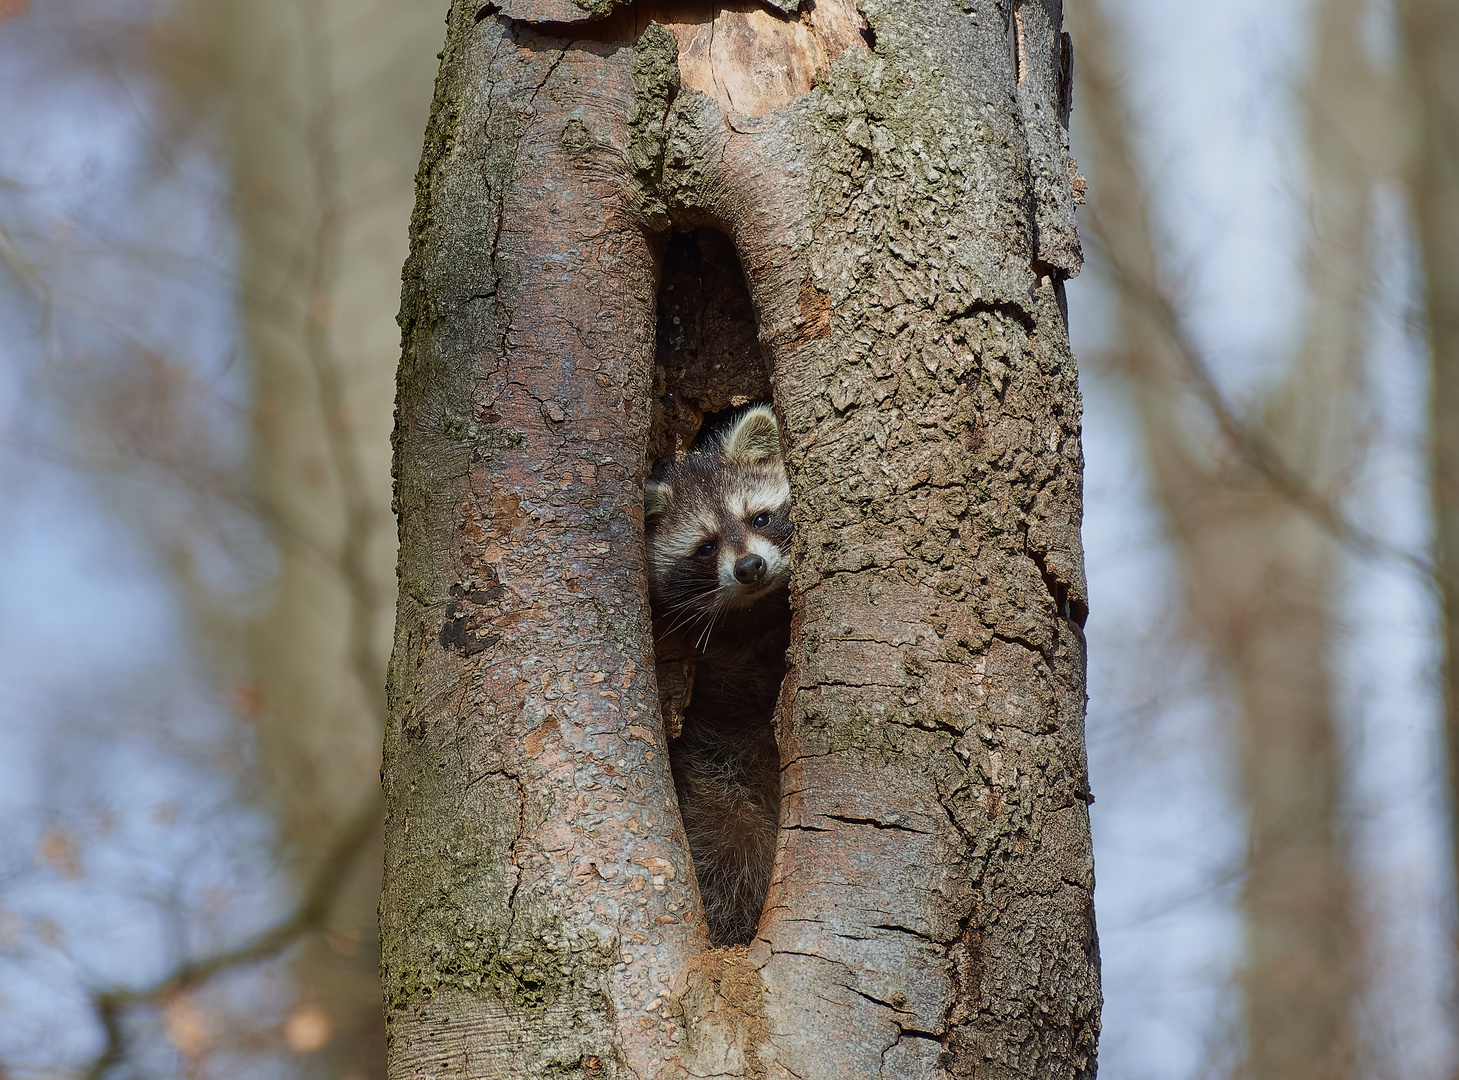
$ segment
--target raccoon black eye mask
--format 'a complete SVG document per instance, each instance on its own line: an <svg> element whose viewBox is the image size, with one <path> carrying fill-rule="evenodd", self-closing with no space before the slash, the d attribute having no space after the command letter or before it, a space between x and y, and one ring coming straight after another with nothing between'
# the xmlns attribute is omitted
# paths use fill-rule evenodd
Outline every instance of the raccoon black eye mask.
<svg viewBox="0 0 1459 1080"><path fill-rule="evenodd" d="M713 945L747 944L752 937L770 880L778 825L779 755L772 726L789 634L789 487L775 414L768 405L754 405L735 416L724 430L693 450L682 462L664 461L653 471L645 488L646 544L657 650L693 658L693 676L680 735L670 742L669 753L678 798Z"/></svg>

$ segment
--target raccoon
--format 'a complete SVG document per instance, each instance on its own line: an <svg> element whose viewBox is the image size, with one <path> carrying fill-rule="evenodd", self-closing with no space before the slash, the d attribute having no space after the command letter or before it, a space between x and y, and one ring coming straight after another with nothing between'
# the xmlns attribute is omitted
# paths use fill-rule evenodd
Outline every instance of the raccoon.
<svg viewBox="0 0 1459 1080"><path fill-rule="evenodd" d="M680 736L670 742L668 755L713 945L747 944L752 938L769 883L778 827L780 761L773 725L789 637L789 488L775 415L768 405L755 405L734 416L720 432L705 439L681 462L665 461L653 471L644 491L650 592L657 654L692 657L693 673Z"/></svg>

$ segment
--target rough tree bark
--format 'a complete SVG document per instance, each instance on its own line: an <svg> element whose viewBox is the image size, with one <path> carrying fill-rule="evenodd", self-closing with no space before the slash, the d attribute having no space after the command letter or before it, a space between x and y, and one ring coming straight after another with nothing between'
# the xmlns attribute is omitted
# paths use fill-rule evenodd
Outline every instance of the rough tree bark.
<svg viewBox="0 0 1459 1080"><path fill-rule="evenodd" d="M760 3L454 2L421 170L403 293L396 454L401 583L383 776L388 801L381 951L392 1076L1092 1077L1099 999L1083 735L1085 590L1080 543L1079 405L1061 285L1079 266L1067 141L1069 52L1059 3ZM752 947L710 951L675 802L657 699L642 550L642 485L649 458L691 435L703 413L770 391L784 423L795 513L794 636L778 720L784 777L777 873Z"/></svg>
<svg viewBox="0 0 1459 1080"><path fill-rule="evenodd" d="M1148 451L1153 485L1181 555L1188 615L1229 677L1239 716L1240 771L1251 831L1243 903L1247 955L1243 974L1246 1074L1259 1080L1335 1080L1355 1071L1354 1004L1359 956L1347 857L1339 816L1341 768L1329 655L1332 638L1332 589L1341 543L1334 519L1351 459L1362 367L1375 123L1381 97L1360 47L1357 0L1325 0L1315 8L1316 58L1306 101L1311 228L1307 325L1299 354L1247 423L1224 406L1164 289L1137 164L1116 82L1111 36L1096 4L1082 5L1071 19L1082 43L1081 85L1087 93L1094 230L1118 292L1119 349Z"/></svg>

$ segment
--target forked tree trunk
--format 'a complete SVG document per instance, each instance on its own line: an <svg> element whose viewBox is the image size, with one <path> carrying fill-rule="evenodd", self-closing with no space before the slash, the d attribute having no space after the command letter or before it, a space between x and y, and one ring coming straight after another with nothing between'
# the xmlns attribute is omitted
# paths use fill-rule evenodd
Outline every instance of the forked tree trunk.
<svg viewBox="0 0 1459 1080"><path fill-rule="evenodd" d="M1022 5L822 1L791 13L755 4L597 4L595 20L567 0L454 3L424 156L404 287L396 452L401 584L384 774L388 805L382 939L391 1076L1092 1077L1099 1004L1083 730L1085 590L1080 545L1079 405L1061 284L1078 267L1067 144L1067 59L1058 0ZM648 461L690 437L703 414L770 390L783 423L794 503L793 635L779 721L783 790L776 876L751 948L710 950L668 769L644 577L642 487Z"/></svg>

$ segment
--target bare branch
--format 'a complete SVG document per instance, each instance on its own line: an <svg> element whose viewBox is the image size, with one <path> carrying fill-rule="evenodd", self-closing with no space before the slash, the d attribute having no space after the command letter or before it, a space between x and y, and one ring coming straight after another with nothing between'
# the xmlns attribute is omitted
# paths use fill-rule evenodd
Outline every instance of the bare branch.
<svg viewBox="0 0 1459 1080"><path fill-rule="evenodd" d="M1430 558L1398 547L1356 524L1329 498L1315 490L1285 458L1262 431L1244 421L1219 388L1207 360L1190 333L1179 310L1158 283L1134 271L1120 260L1119 245L1110 244L1097 214L1091 206L1085 237L1093 239L1113 281L1126 299L1139 307L1154 323L1184 367L1198 400L1205 406L1233 450L1276 491L1354 553L1368 557L1381 558L1403 564L1422 577L1431 588L1438 589L1443 575Z"/></svg>
<svg viewBox="0 0 1459 1080"><path fill-rule="evenodd" d="M359 811L317 867L299 904L289 916L236 947L184 963L160 980L141 987L103 989L92 992L93 1008L107 1038L103 1049L84 1074L89 1080L102 1080L109 1070L121 1063L127 1050L124 1022L126 1011L141 1006L160 1004L223 973L274 958L309 933L315 932L325 924L361 852L379 831L383 817L383 800L375 793Z"/></svg>

